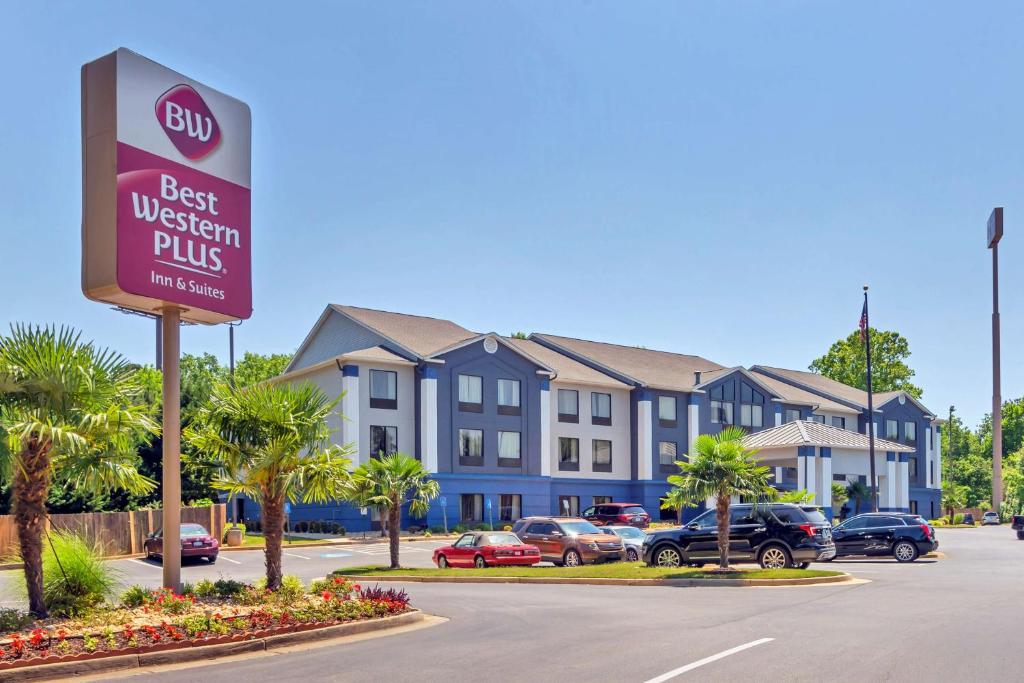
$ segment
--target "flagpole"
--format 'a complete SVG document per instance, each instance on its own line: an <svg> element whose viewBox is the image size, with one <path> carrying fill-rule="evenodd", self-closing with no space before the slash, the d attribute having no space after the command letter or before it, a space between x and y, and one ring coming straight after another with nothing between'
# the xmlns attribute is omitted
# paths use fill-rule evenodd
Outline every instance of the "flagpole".
<svg viewBox="0 0 1024 683"><path fill-rule="evenodd" d="M868 310L868 286L864 284L864 302L862 335L866 348L866 355L868 410L869 460L872 512L878 512L877 480L876 475L875 450L874 417L873 410L870 329Z"/></svg>

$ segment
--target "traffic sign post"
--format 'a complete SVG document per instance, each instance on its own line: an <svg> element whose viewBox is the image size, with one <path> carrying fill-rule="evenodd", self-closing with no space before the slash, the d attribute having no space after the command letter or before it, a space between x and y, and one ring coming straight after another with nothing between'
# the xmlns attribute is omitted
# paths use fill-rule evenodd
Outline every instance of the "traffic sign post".
<svg viewBox="0 0 1024 683"><path fill-rule="evenodd" d="M448 528L446 512L447 502L446 497L442 496L438 499L442 508L443 517L444 529L446 535L449 533Z"/></svg>
<svg viewBox="0 0 1024 683"><path fill-rule="evenodd" d="M485 504L487 510L490 523L491 530L494 531L493 517L493 513L492 502L490 498L487 498Z"/></svg>

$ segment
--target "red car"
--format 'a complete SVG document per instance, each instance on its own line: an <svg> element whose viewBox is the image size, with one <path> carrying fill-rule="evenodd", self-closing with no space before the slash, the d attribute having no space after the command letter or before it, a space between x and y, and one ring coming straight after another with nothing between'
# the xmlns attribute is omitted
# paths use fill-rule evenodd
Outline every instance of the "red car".
<svg viewBox="0 0 1024 683"><path fill-rule="evenodd" d="M217 539L209 534L202 525L190 523L180 524L181 558L205 557L211 565L215 563L219 552L219 543ZM162 530L158 530L149 536L144 543L144 549L148 559L163 555L163 541Z"/></svg>
<svg viewBox="0 0 1024 683"><path fill-rule="evenodd" d="M471 567L482 568L490 566L527 566L536 564L541 561L540 550L536 546L524 544L515 533L507 532L478 531L465 533L451 545L435 548L432 561L440 568L457 567Z"/></svg>
<svg viewBox="0 0 1024 683"><path fill-rule="evenodd" d="M650 516L640 504L634 503L616 503L606 503L592 506L583 511L582 517L596 526L611 525L627 525L643 529L648 527L650 522Z"/></svg>

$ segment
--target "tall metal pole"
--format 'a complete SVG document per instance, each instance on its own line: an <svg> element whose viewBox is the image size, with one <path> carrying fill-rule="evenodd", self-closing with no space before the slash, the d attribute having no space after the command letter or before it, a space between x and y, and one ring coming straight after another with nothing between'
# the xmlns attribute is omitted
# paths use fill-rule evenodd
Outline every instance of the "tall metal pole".
<svg viewBox="0 0 1024 683"><path fill-rule="evenodd" d="M867 401L868 405L869 463L872 512L878 512L878 499L875 454L875 440L872 383L870 326L868 310L868 286L864 284L864 329L866 344Z"/></svg>
<svg viewBox="0 0 1024 683"><path fill-rule="evenodd" d="M988 222L988 245L992 252L993 298L992 329L993 377L992 414L993 436L992 451L993 463L992 494L991 507L998 512L1002 501L1002 429L1000 371L1000 329L998 283L998 244L1003 234L1003 207L996 207L991 213Z"/></svg>
<svg viewBox="0 0 1024 683"><path fill-rule="evenodd" d="M162 355L162 324L160 315L155 315L155 322L156 348L156 354L155 368L161 371L163 362Z"/></svg>
<svg viewBox="0 0 1024 683"><path fill-rule="evenodd" d="M235 360L234 325L229 323L229 360L230 382L232 386L234 386L235 364Z"/></svg>
<svg viewBox="0 0 1024 683"><path fill-rule="evenodd" d="M180 308L168 305L162 312L163 370L163 427L162 434L163 456L162 481L162 546L163 587L179 592L181 587L180 574L181 559L180 526L181 486L180 467Z"/></svg>

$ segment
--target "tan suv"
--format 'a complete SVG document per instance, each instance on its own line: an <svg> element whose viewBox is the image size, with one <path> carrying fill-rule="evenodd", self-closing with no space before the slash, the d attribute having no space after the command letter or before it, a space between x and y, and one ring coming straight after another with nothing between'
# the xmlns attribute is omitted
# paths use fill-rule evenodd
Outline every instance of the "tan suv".
<svg viewBox="0 0 1024 683"><path fill-rule="evenodd" d="M622 541L619 537L603 534L591 522L575 517L530 517L521 519L514 524L513 530L523 542L539 547L541 555L541 560L551 562L558 566L579 566L583 564L619 560L625 555Z"/></svg>

